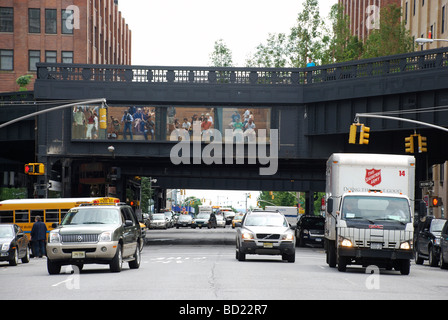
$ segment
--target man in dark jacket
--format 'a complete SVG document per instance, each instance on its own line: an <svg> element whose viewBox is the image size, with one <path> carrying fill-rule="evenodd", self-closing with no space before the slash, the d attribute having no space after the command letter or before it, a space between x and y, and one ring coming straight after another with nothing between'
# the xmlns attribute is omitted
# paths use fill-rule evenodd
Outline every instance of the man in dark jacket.
<svg viewBox="0 0 448 320"><path fill-rule="evenodd" d="M40 216L36 216L35 218L35 222L32 228L31 233L31 241L33 242L34 252L34 256L37 257L42 258L43 255L45 255L45 245L47 229L45 223L43 223L41 218Z"/></svg>

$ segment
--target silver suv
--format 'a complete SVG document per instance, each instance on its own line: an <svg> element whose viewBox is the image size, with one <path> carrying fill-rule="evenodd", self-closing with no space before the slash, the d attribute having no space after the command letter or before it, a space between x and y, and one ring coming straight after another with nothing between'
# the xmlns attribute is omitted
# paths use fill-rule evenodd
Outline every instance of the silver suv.
<svg viewBox="0 0 448 320"><path fill-rule="evenodd" d="M278 212L266 211L253 211L246 214L243 218L242 222L236 224L237 229L236 244L236 258L240 261L244 261L247 254L274 255L282 255L282 259L291 262L295 262L295 238L294 231L290 226L284 215Z"/></svg>
<svg viewBox="0 0 448 320"><path fill-rule="evenodd" d="M107 205L100 205L85 205L71 209L64 218L61 224L51 231L48 238L47 251L47 267L49 274L59 274L62 265L77 265L81 270L84 264L109 264L111 272L121 272L123 261L127 261L131 269L139 269L141 258L141 250L143 245L141 229L136 216L130 206L121 204Z"/></svg>

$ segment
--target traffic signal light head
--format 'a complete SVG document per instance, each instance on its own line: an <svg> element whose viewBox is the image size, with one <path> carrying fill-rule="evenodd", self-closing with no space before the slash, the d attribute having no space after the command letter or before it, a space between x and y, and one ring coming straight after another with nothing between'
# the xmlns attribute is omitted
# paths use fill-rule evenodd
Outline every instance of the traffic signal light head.
<svg viewBox="0 0 448 320"><path fill-rule="evenodd" d="M427 138L420 135L418 135L418 147L419 153L426 153L427 151Z"/></svg>
<svg viewBox="0 0 448 320"><path fill-rule="evenodd" d="M32 175L44 175L45 173L45 165L41 163L29 163L31 164L26 164L24 168L25 174Z"/></svg>
<svg viewBox="0 0 448 320"><path fill-rule="evenodd" d="M365 125L361 125L361 129L360 136L359 144L363 144L367 145L369 144L370 132L370 127L366 127Z"/></svg>
<svg viewBox="0 0 448 320"><path fill-rule="evenodd" d="M410 136L405 138L405 152L407 153L414 154L415 150L414 145L414 136L412 135Z"/></svg>
<svg viewBox="0 0 448 320"><path fill-rule="evenodd" d="M438 207L442 205L442 202L440 197L434 196L432 197L430 197L430 207Z"/></svg>
<svg viewBox="0 0 448 320"><path fill-rule="evenodd" d="M350 126L349 143L350 144L356 144L356 140L358 124L354 124Z"/></svg>

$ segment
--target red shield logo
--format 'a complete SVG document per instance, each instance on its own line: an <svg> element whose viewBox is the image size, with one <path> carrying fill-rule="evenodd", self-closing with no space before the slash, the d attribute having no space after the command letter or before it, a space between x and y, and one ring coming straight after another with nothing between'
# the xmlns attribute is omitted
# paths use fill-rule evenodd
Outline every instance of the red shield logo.
<svg viewBox="0 0 448 320"><path fill-rule="evenodd" d="M365 182L373 187L380 184L382 180L381 179L381 168L380 170L372 169L366 169L366 173Z"/></svg>

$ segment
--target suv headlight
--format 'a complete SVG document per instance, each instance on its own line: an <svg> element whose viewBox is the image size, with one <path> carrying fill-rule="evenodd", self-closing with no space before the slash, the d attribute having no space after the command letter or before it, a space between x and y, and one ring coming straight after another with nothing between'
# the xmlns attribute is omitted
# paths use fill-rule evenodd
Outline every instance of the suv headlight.
<svg viewBox="0 0 448 320"><path fill-rule="evenodd" d="M50 232L49 237L49 243L59 243L61 242L60 235L58 232Z"/></svg>
<svg viewBox="0 0 448 320"><path fill-rule="evenodd" d="M112 232L108 231L107 232L103 232L99 237L99 242L108 242L112 241Z"/></svg>
<svg viewBox="0 0 448 320"><path fill-rule="evenodd" d="M282 237L282 240L285 241L293 241L294 239L294 234L290 233L286 234L285 233Z"/></svg>
<svg viewBox="0 0 448 320"><path fill-rule="evenodd" d="M243 232L241 236L243 240L253 240L254 238L254 234L247 232Z"/></svg>
<svg viewBox="0 0 448 320"><path fill-rule="evenodd" d="M2 247L1 245L1 250L4 251L8 251L10 247L10 243L9 242L7 243L3 243Z"/></svg>

